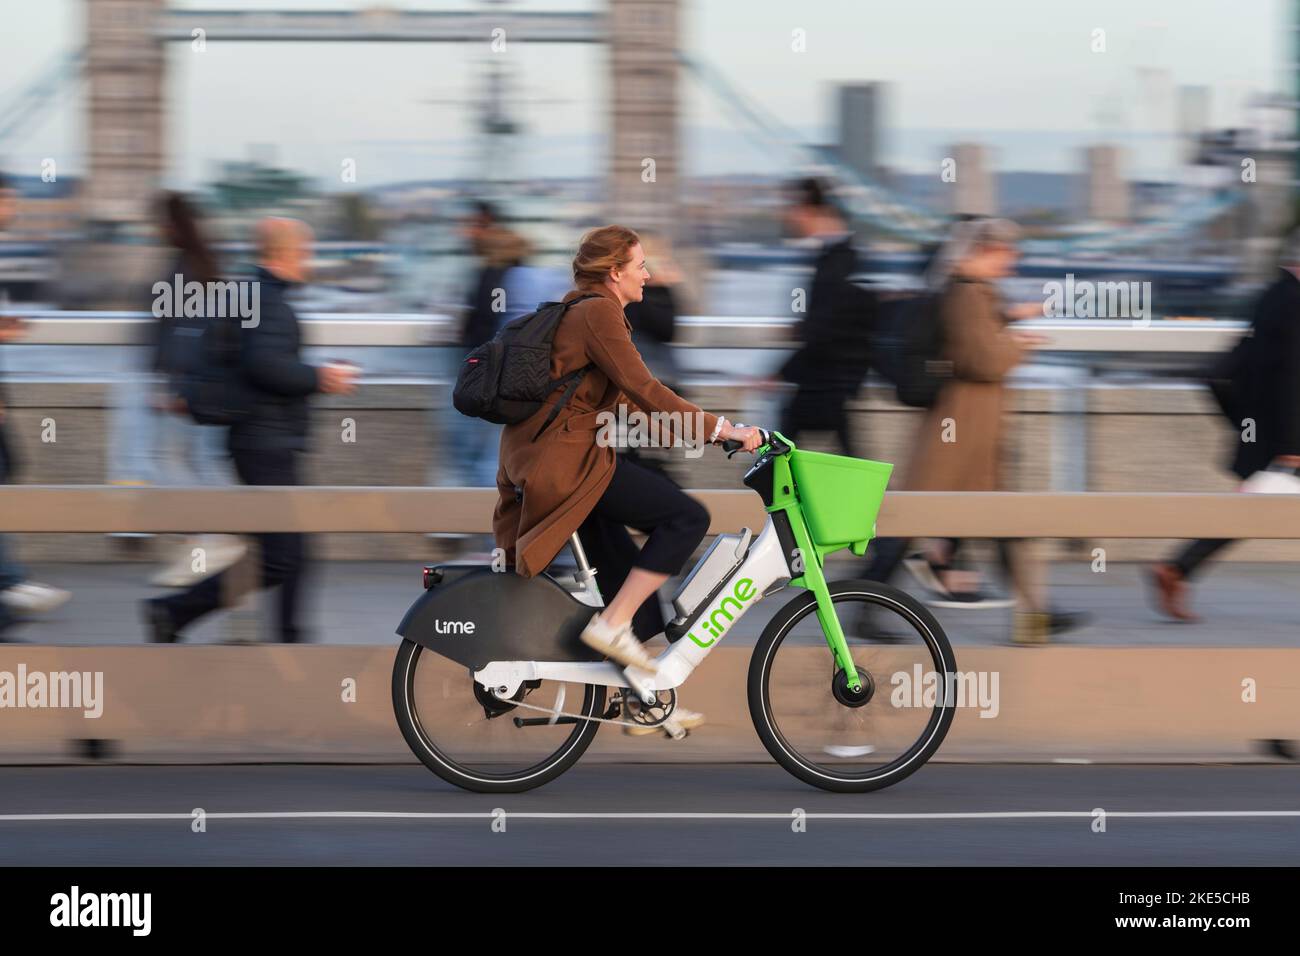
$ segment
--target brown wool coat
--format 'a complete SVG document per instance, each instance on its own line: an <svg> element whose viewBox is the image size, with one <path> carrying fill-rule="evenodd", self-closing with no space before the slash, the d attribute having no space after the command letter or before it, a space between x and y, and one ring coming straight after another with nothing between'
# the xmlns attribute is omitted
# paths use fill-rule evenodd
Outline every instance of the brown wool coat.
<svg viewBox="0 0 1300 956"><path fill-rule="evenodd" d="M1005 376L1022 360L1024 349L1008 332L999 293L990 283L958 280L943 294L939 309L945 337L944 357L953 362L953 379L942 388L935 405L927 412L906 471L905 488L915 491L990 491L1003 489L1002 453ZM943 442L946 419L951 419L955 441Z"/></svg>
<svg viewBox="0 0 1300 956"><path fill-rule="evenodd" d="M719 420L676 395L651 374L631 340L631 328L614 293L603 286L569 292L564 302L588 292L599 296L576 304L566 313L556 332L552 348L551 375L555 379L592 363L576 392L537 441L531 440L562 393L557 390L533 417L502 430L497 481L500 497L493 516L494 537L520 575L531 577L543 571L593 509L614 475L616 448L597 444L602 412L617 414L620 403L632 411L676 413L685 416L703 415L703 435L696 435L694 416L684 439L707 441ZM522 505L514 499L516 485L524 489Z"/></svg>

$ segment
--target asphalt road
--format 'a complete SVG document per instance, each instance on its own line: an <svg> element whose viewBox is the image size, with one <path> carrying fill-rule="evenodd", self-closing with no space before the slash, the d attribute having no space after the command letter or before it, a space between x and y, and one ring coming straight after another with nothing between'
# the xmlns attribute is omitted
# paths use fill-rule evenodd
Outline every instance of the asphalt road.
<svg viewBox="0 0 1300 956"><path fill-rule="evenodd" d="M931 765L892 789L868 795L835 795L808 788L774 765L625 765L592 763L579 766L546 788L520 795L478 795L457 791L418 766L354 765L0 767L0 865L625 865L693 864L800 865L1294 865L1300 861L1300 766L943 765ZM14 814L175 814L164 819L14 819ZM204 832L195 832L191 814L198 807L207 813ZM360 812L371 816L300 817L295 813ZM793 832L794 809L806 811L805 832ZM1094 810L1106 811L1105 832L1098 832ZM227 819L225 813L288 814ZM877 814L829 820L817 814ZM636 817L589 817L593 813L634 813ZM530 812L579 816L529 817ZM1167 815L1228 812L1248 815Z"/></svg>

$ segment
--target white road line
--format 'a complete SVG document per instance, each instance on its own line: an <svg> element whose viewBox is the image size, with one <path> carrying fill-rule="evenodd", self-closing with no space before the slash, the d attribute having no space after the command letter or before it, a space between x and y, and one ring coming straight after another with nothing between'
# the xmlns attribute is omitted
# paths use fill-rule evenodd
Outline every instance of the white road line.
<svg viewBox="0 0 1300 956"><path fill-rule="evenodd" d="M789 811L783 812L564 812L512 811L499 808L491 811L465 812L343 811L204 812L203 817L210 820L341 819L492 820L501 814L511 819L568 820L791 820L797 812L802 819L862 821L1041 819L1075 819L1096 817L1095 811L1037 811L850 813ZM195 819L194 812L165 813L54 813L0 814L0 822L157 821ZM1101 808L1107 818L1130 819L1228 818L1300 818L1300 810L1109 811Z"/></svg>

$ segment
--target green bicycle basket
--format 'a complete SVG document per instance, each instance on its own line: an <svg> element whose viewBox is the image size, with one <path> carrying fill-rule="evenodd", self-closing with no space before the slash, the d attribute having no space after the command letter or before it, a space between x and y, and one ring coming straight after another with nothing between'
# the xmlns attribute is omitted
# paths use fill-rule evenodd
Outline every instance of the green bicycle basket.
<svg viewBox="0 0 1300 956"><path fill-rule="evenodd" d="M867 543L874 535L875 522L894 466L888 463L795 449L791 454L791 470L813 542L822 554L852 546L855 553L863 554Z"/></svg>

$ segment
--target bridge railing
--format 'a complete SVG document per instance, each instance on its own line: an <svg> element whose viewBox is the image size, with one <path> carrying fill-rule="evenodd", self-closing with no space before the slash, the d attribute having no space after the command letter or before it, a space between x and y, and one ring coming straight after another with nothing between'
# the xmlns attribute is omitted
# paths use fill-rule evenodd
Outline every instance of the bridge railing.
<svg viewBox="0 0 1300 956"><path fill-rule="evenodd" d="M192 488L24 485L0 487L0 532L102 532L106 533L227 532L430 532L481 533L491 531L490 520L497 495L493 489L347 486ZM1300 501L1289 495L1154 493L897 492L887 495L876 525L880 537L1059 538L1199 538L1300 539ZM710 534L761 528L766 517L758 496L746 490L690 491L711 513Z"/></svg>
<svg viewBox="0 0 1300 956"><path fill-rule="evenodd" d="M1046 337L1046 343L1036 349L1039 353L1088 355L1145 354L1191 357L1224 351L1243 333L1245 323L1227 320L1159 320L1146 323L1127 320L1043 320L1020 324ZM449 315L342 313L306 313L302 318L304 344L311 346L447 346L455 344L459 322ZM144 312L91 312L12 309L8 312L26 318L30 332L19 344L46 345L129 345L146 343L156 320ZM738 348L759 349L790 348L797 344L798 323L793 317L696 315L679 318L677 346L688 348Z"/></svg>

